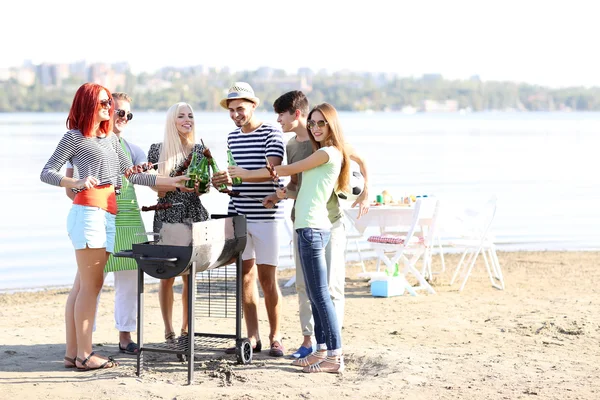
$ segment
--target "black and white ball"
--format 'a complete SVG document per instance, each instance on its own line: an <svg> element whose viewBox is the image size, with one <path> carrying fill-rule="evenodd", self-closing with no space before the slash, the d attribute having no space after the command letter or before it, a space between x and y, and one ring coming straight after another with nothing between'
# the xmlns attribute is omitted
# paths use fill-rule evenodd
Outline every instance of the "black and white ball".
<svg viewBox="0 0 600 400"><path fill-rule="evenodd" d="M363 175L360 171L360 167L356 162L351 160L350 165L350 180L349 184L350 188L350 193L344 191L336 190L336 194L340 200L354 202L360 195L363 192L365 184Z"/></svg>

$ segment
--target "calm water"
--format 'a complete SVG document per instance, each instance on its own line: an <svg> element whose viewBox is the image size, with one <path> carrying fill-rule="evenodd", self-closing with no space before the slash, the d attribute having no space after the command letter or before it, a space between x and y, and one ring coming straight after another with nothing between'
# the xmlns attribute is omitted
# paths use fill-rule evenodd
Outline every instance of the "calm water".
<svg viewBox="0 0 600 400"><path fill-rule="evenodd" d="M485 200L494 193L498 196L498 210L493 228L503 249L511 250L530 249L600 249L600 163L597 154L600 147L600 113L487 113L460 115L422 115L342 113L341 118L347 140L367 159L373 196L385 189L397 196L408 194L432 194L443 200L449 215L454 209ZM39 179L40 171L65 131L66 113L0 114L0 158L4 173L0 178L5 200L0 228L0 290L70 284L75 274L74 253L66 233L66 218L70 205L63 189L44 184ZM199 135L210 148L220 166L225 166L226 135L233 125L226 113L198 113L196 120ZM146 149L154 142L162 141L165 113L137 113L125 135L128 139ZM228 197L217 192L201 197L210 213L225 213ZM281 267L291 266L288 232L284 227L281 231ZM137 191L140 205L155 204L155 192L141 186ZM148 231L152 229L152 213L143 213ZM275 114L261 114L262 120L275 123Z"/></svg>

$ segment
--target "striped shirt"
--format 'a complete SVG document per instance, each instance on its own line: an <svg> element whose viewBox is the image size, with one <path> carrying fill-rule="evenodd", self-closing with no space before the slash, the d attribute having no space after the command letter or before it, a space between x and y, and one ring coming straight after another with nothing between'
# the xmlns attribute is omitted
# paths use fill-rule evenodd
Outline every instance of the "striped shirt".
<svg viewBox="0 0 600 400"><path fill-rule="evenodd" d="M253 132L243 133L239 127L228 135L227 143L238 166L250 170L254 170L266 167L266 157L280 157L283 161L284 153L284 145L282 133L279 129L270 124L264 123ZM231 197L229 203L228 214L244 214L248 221L261 222L271 221L283 218L283 206L277 204L273 209L265 208L262 204L252 199L241 197ZM240 185L233 186L233 190L241 192L240 194L260 199L275 192L278 185L270 180L262 182L244 182Z"/></svg>
<svg viewBox="0 0 600 400"><path fill-rule="evenodd" d="M60 182L65 177L59 171L68 160L77 171L80 180L90 176L97 178L100 185L110 184L117 188L122 186L122 173L133 165L123 150L116 135L111 134L103 138L94 137L90 138L84 137L79 130L69 130L65 134L41 172L40 179L44 182L56 186L60 186ZM133 174L128 178L131 183L147 186L154 186L156 181L156 175L141 173L143 174ZM73 191L78 192L84 189L74 189Z"/></svg>

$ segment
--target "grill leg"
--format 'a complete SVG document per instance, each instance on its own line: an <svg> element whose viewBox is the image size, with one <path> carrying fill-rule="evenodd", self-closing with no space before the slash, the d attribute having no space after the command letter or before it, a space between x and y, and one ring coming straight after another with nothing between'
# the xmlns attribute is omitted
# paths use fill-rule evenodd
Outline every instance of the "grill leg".
<svg viewBox="0 0 600 400"><path fill-rule="evenodd" d="M188 349L187 358L188 356L188 385L193 384L194 378L194 355L195 351L194 347L195 343L195 325L194 327L195 318L194 314L195 308L196 275L196 262L192 262L191 269L188 278Z"/></svg>
<svg viewBox="0 0 600 400"><path fill-rule="evenodd" d="M236 259L236 346L238 341L242 338L242 328L241 324L242 314L242 303L243 279L242 272L243 274L242 265L242 252L240 252Z"/></svg>
<svg viewBox="0 0 600 400"><path fill-rule="evenodd" d="M137 367L136 374L139 378L141 375L143 367L143 320L144 298L144 273L138 265L138 293L137 316L137 341L139 348L137 356Z"/></svg>

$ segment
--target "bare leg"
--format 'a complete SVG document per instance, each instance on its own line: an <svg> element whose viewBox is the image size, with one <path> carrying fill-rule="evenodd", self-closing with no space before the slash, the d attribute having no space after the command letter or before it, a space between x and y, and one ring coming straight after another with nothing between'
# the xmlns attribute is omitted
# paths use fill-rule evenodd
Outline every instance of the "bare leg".
<svg viewBox="0 0 600 400"><path fill-rule="evenodd" d="M173 304L174 300L173 295L173 286L175 278L171 278L167 279L161 279L159 287L159 300L165 331L165 336L172 332L174 332L173 327L173 320L172 316L173 312Z"/></svg>
<svg viewBox="0 0 600 400"><path fill-rule="evenodd" d="M281 295L280 289L277 280L277 268L273 265L262 264L258 266L258 276L264 294L265 302L270 328L269 340L272 342L276 340L281 341L279 329L280 325L281 303L280 301Z"/></svg>
<svg viewBox="0 0 600 400"><path fill-rule="evenodd" d="M188 296L189 286L188 279L187 275L182 277L183 282L182 299L183 312L182 329L182 333L184 332L188 332Z"/></svg>
<svg viewBox="0 0 600 400"><path fill-rule="evenodd" d="M83 360L88 357L92 350L92 329L94 321L97 297L102 287L104 279L103 271L109 255L104 248L93 249L87 248L80 250L76 250L76 257L78 266L79 284L79 290L76 296L74 307L74 319L77 343L77 357ZM98 356L93 356L85 366L92 368L102 365L106 360Z"/></svg>
<svg viewBox="0 0 600 400"><path fill-rule="evenodd" d="M74 359L77 354L77 342L75 322L74 316L75 310L75 302L80 288L79 279L79 273L77 273L74 280L73 286L68 296L65 311L66 339L66 346L65 357ZM72 366L71 362L65 360L65 366Z"/></svg>
<svg viewBox="0 0 600 400"><path fill-rule="evenodd" d="M258 323L258 288L256 283L257 275L255 263L255 259L243 260L242 270L243 268L243 307L244 317L246 324L248 338L254 346L260 338Z"/></svg>

